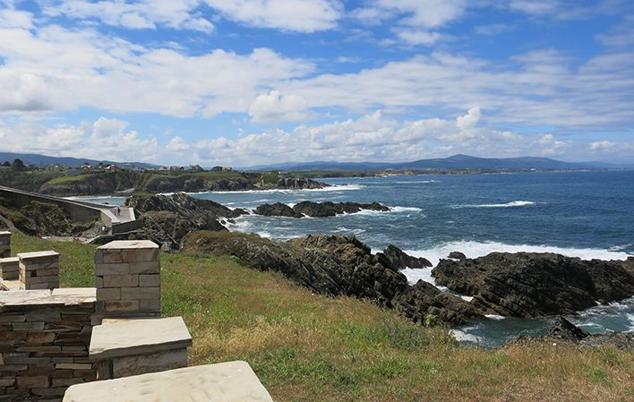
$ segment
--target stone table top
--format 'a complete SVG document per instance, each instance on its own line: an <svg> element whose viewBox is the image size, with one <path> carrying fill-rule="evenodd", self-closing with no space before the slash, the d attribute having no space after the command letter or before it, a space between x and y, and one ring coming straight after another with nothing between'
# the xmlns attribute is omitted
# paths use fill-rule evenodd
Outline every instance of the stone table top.
<svg viewBox="0 0 634 402"><path fill-rule="evenodd" d="M11 232L9 231L0 231L0 236L6 236L11 235Z"/></svg>
<svg viewBox="0 0 634 402"><path fill-rule="evenodd" d="M118 241L113 241L99 247L97 248L101 250L114 249L154 249L159 248L157 244L149 240L116 240Z"/></svg>
<svg viewBox="0 0 634 402"><path fill-rule="evenodd" d="M10 263L19 262L19 257L15 256L17 257L12 257L0 258L0 263Z"/></svg>
<svg viewBox="0 0 634 402"><path fill-rule="evenodd" d="M29 308L36 305L50 307L68 305L78 305L96 302L96 288L59 288L51 290L50 289L40 290L20 290L0 292L0 312L10 309L14 310L22 307Z"/></svg>
<svg viewBox="0 0 634 402"><path fill-rule="evenodd" d="M0 290L9 291L17 291L21 290L22 284L19 280L6 280L2 278L0 278ZM1 310L1 304L0 306L0 312Z"/></svg>
<svg viewBox="0 0 634 402"><path fill-rule="evenodd" d="M185 348L192 345L192 338L181 316L167 318L125 319L106 320L100 325L93 327L89 351L90 361L99 361L115 357L153 353L159 351Z"/></svg>
<svg viewBox="0 0 634 402"><path fill-rule="evenodd" d="M176 402L272 402L272 398L260 382L248 363L241 361L183 368L156 373L145 374L110 380L91 382L74 385L67 389L63 401L68 402L108 401L113 402Z"/></svg>
<svg viewBox="0 0 634 402"><path fill-rule="evenodd" d="M61 255L57 252L50 250L46 250L48 251L28 252L22 253L18 253L17 256L21 259L30 259L46 257L58 256Z"/></svg>

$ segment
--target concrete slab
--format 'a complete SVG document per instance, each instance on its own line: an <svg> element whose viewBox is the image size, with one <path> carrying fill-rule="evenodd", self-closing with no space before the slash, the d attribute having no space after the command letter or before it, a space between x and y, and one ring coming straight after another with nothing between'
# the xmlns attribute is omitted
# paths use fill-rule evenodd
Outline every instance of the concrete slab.
<svg viewBox="0 0 634 402"><path fill-rule="evenodd" d="M149 240L133 240L129 241L125 240L121 240L117 241L113 241L97 248L101 250L116 249L153 249L158 248L158 245L153 242Z"/></svg>
<svg viewBox="0 0 634 402"><path fill-rule="evenodd" d="M64 305L78 305L92 303L96 301L94 294L97 291L93 288L66 288L51 290L47 289L41 290L21 290L0 292L0 310L9 309L29 308L35 305L47 306Z"/></svg>
<svg viewBox="0 0 634 402"><path fill-rule="evenodd" d="M171 402L175 401L210 402L272 402L272 398L260 382L248 363L241 361L231 362L178 369L111 380L99 381L73 385L66 391L63 401L68 402L108 401L113 402Z"/></svg>
<svg viewBox="0 0 634 402"><path fill-rule="evenodd" d="M131 355L148 354L164 350L191 347L192 338L181 316L169 318L128 319L108 320L101 325L93 327L89 351L90 361L97 361Z"/></svg>

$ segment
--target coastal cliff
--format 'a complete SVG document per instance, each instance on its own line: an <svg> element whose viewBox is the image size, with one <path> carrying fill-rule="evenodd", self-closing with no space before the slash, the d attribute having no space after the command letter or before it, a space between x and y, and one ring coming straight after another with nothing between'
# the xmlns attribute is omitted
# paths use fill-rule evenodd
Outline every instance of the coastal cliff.
<svg viewBox="0 0 634 402"><path fill-rule="evenodd" d="M61 196L102 195L110 195L118 193L147 192L153 193L223 191L265 190L272 189L315 189L327 187L329 185L314 180L305 178L287 177L275 172L256 173L252 172L221 171L180 172L119 170L117 171L92 171L81 174L39 171L27 171L21 172L13 171L9 174L0 174L0 184L29 191Z"/></svg>

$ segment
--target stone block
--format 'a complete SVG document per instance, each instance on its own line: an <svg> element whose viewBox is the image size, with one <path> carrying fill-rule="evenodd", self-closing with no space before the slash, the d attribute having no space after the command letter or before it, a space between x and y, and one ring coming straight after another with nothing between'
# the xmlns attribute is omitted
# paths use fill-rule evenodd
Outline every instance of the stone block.
<svg viewBox="0 0 634 402"><path fill-rule="evenodd" d="M187 348L157 352L145 355L137 355L123 356L112 360L112 378L118 378L147 373L157 372L180 368L187 366Z"/></svg>
<svg viewBox="0 0 634 402"><path fill-rule="evenodd" d="M23 283L26 290L33 289L51 289L59 287L59 253L52 251L40 251L42 252L18 253L19 261L19 280Z"/></svg>
<svg viewBox="0 0 634 402"><path fill-rule="evenodd" d="M98 300L103 301L117 301L121 299L121 289L119 288L98 288L97 291L97 296Z"/></svg>
<svg viewBox="0 0 634 402"><path fill-rule="evenodd" d="M5 231L0 231L0 258L4 258L12 256L11 255L11 232Z"/></svg>
<svg viewBox="0 0 634 402"><path fill-rule="evenodd" d="M139 286L142 287L159 287L160 285L160 275L158 274L143 274L139 275Z"/></svg>
<svg viewBox="0 0 634 402"><path fill-rule="evenodd" d="M49 386L49 376L17 376L16 379L17 387L22 389L39 388L45 388Z"/></svg>
<svg viewBox="0 0 634 402"><path fill-rule="evenodd" d="M139 287L139 275L133 275L128 274L124 275L103 275L103 288L118 288Z"/></svg>
<svg viewBox="0 0 634 402"><path fill-rule="evenodd" d="M126 301L103 301L101 305L103 306L101 310L97 309L98 312L109 313L137 312L138 312L139 308L139 300L128 300Z"/></svg>
<svg viewBox="0 0 634 402"><path fill-rule="evenodd" d="M121 300L160 300L160 287L143 287L145 288L137 287L133 287L131 288L125 287L121 289Z"/></svg>
<svg viewBox="0 0 634 402"><path fill-rule="evenodd" d="M100 263L95 263L95 273L97 276L112 275L121 275L130 273L130 264L124 263L114 263L110 264Z"/></svg>

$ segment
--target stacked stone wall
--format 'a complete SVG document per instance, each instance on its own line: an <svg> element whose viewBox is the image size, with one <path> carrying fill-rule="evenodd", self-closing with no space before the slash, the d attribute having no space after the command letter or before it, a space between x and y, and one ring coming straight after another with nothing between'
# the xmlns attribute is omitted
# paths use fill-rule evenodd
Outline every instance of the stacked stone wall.
<svg viewBox="0 0 634 402"><path fill-rule="evenodd" d="M42 289L52 289L59 288L59 253L52 251L44 251L40 252L19 253L19 279L25 290Z"/></svg>
<svg viewBox="0 0 634 402"><path fill-rule="evenodd" d="M92 329L91 320L95 307L95 288L76 288L48 290L31 290L8 292L0 292L0 400L61 400L66 389L71 385L96 380L96 372L88 357L89 346Z"/></svg>
<svg viewBox="0 0 634 402"><path fill-rule="evenodd" d="M150 241L114 241L98 248L95 257L95 266L97 297L97 312L105 318L160 316L160 270L159 249L157 245Z"/></svg>

